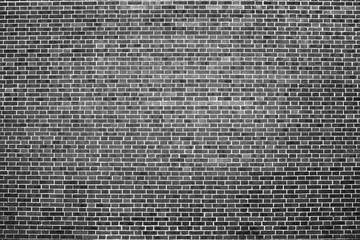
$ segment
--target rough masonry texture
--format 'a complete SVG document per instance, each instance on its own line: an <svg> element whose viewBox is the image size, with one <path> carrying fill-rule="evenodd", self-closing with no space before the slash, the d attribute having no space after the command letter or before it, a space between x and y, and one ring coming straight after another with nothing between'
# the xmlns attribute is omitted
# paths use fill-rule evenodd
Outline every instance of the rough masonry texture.
<svg viewBox="0 0 360 240"><path fill-rule="evenodd" d="M263 239L316 239L359 240L360 234L360 1L334 0L153 1L78 1L18 1L2 0L0 7L0 239L182 239Z"/></svg>

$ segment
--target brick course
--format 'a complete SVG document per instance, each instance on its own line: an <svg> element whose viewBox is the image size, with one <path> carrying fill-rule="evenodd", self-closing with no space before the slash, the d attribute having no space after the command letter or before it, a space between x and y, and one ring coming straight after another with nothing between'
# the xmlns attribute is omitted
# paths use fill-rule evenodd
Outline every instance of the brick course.
<svg viewBox="0 0 360 240"><path fill-rule="evenodd" d="M123 1L15 1L5 0L0 3L0 183L0 239L264 239L317 239L360 240L360 84L359 74L360 46L360 1L316 0L161 1L155 0Z"/></svg>

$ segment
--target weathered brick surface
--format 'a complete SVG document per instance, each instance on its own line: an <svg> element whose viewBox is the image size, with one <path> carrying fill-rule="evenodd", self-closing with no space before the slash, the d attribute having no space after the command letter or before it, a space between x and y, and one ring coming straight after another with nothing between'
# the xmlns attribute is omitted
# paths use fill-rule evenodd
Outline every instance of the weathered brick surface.
<svg viewBox="0 0 360 240"><path fill-rule="evenodd" d="M18 1L2 0L0 4L0 188L0 239L6 239L306 239L360 239L360 81L359 77L360 3L352 0L184 1L77 1Z"/></svg>

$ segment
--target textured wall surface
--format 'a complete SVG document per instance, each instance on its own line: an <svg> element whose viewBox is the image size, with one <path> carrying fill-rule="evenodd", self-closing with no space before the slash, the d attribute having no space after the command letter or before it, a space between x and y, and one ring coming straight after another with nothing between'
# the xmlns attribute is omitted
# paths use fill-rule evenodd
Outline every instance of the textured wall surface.
<svg viewBox="0 0 360 240"><path fill-rule="evenodd" d="M0 239L264 239L331 239L360 240L360 25L360 2L347 0L189 1L0 1Z"/></svg>

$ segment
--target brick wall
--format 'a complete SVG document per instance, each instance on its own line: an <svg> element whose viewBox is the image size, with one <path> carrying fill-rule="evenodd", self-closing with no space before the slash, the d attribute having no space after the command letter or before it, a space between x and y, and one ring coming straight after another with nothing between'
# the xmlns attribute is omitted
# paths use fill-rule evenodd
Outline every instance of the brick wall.
<svg viewBox="0 0 360 240"><path fill-rule="evenodd" d="M333 239L360 240L360 92L359 68L360 52L360 2L347 0L189 1L77 1L6 1L0 2L0 172L0 239L6 239L313 239Z"/></svg>

